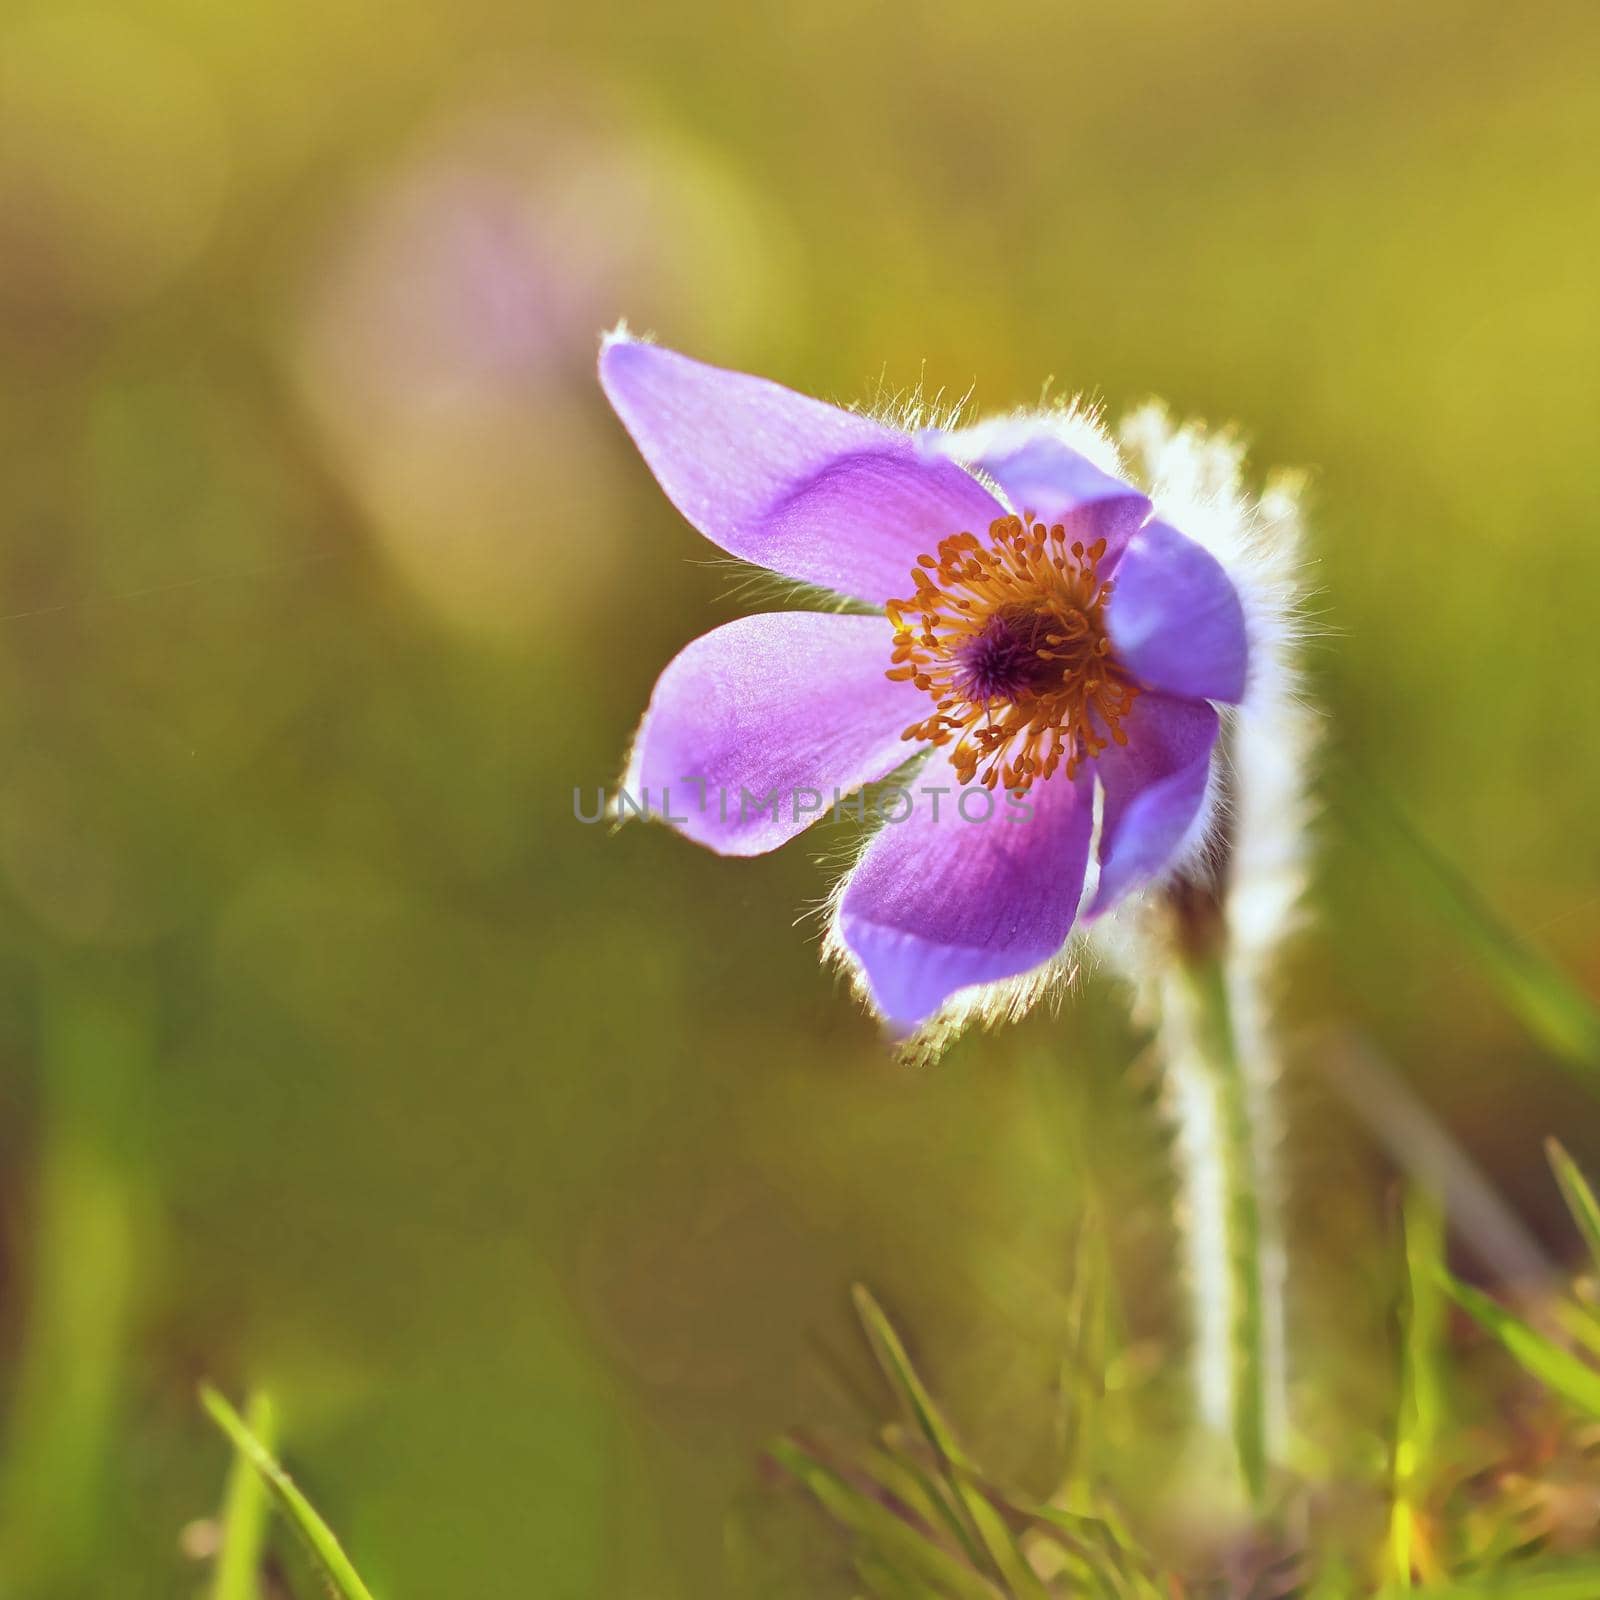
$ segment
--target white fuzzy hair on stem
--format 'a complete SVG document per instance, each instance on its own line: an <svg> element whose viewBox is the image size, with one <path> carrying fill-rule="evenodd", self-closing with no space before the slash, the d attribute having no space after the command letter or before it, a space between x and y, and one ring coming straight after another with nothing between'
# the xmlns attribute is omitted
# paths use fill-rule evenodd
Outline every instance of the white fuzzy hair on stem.
<svg viewBox="0 0 1600 1600"><path fill-rule="evenodd" d="M1258 499L1243 487L1243 447L1232 434L1173 424L1162 406L1150 404L1124 420L1119 437L1159 509L1217 557L1234 581L1246 614L1251 664L1243 703L1225 721L1227 857L1221 907L1225 937L1221 958L1235 1051L1246 1101L1254 1185L1262 1224L1258 1246L1265 1443L1270 1454L1280 1451L1287 1428L1286 1252L1281 1232L1280 1127L1274 1101L1279 1054L1270 1021L1277 960L1302 915L1312 812L1307 781L1317 742L1318 720L1302 695L1299 657L1309 627L1304 616L1299 478L1285 475L1270 480ZM1228 1178L1221 1168L1217 1101L1194 1056L1192 1031L1158 979L1174 965L1168 925L1151 912L1160 897L1149 893L1118 911L1101 933L1106 948L1143 991L1150 1012L1166 1019L1170 1101L1183 1168L1197 1399L1204 1420L1220 1429L1234 1405L1226 1230L1218 1225Z"/></svg>

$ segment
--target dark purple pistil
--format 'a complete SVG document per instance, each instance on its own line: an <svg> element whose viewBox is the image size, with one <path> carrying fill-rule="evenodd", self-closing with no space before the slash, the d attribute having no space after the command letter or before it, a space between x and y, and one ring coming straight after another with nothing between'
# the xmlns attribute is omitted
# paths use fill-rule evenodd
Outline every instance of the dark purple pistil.
<svg viewBox="0 0 1600 1600"><path fill-rule="evenodd" d="M1060 665L1039 658L1038 653L1051 626L1050 616L1038 611L996 612L981 632L960 649L958 688L973 703L995 700L1013 701L1053 685L1060 677Z"/></svg>

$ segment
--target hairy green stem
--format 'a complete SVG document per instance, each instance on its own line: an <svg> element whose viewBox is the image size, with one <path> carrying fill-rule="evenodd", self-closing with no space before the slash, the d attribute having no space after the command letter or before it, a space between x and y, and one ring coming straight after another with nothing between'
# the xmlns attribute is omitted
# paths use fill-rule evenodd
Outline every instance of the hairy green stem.
<svg viewBox="0 0 1600 1600"><path fill-rule="evenodd" d="M1267 1195L1259 1101L1262 1083L1252 1077L1242 1056L1234 1003L1224 962L1216 953L1184 953L1175 956L1162 999L1162 1028L1183 1178L1190 1285L1193 1292L1196 1390L1202 1421L1230 1438L1244 1488L1254 1504L1263 1496L1273 1425L1275 1359L1270 1347Z"/></svg>

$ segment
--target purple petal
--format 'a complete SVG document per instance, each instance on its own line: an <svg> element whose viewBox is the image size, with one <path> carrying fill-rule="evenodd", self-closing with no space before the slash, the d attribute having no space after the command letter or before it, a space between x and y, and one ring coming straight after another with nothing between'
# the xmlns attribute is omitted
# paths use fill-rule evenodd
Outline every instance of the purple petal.
<svg viewBox="0 0 1600 1600"><path fill-rule="evenodd" d="M1101 875L1086 916L1101 915L1132 890L1160 874L1174 861L1202 813L1219 725L1217 712L1205 702L1148 692L1137 699L1123 726L1129 738L1126 746L1109 745L1092 765L1105 793L1100 847Z"/></svg>
<svg viewBox="0 0 1600 1600"><path fill-rule="evenodd" d="M1220 563L1209 552L1164 522L1150 521L1132 537L1116 569L1114 590L1106 609L1106 628L1119 661L1145 686L1195 698L1238 702L1244 694L1248 653L1243 612L1238 593Z"/></svg>
<svg viewBox="0 0 1600 1600"><path fill-rule="evenodd" d="M1017 512L1027 512L1048 523L1062 523L1087 544L1105 536L1109 554L1101 569L1108 573L1124 545L1150 514L1151 502L1135 487L1100 468L1063 439L1048 417L981 424L942 435L940 450L984 472L1001 487Z"/></svg>
<svg viewBox="0 0 1600 1600"><path fill-rule="evenodd" d="M659 677L637 738L624 787L640 803L696 841L724 855L753 855L772 850L811 824L842 795L892 771L916 751L901 739L902 730L927 710L927 697L911 685L887 679L893 631L884 617L795 613L751 615L718 628L685 646Z"/></svg>
<svg viewBox="0 0 1600 1600"><path fill-rule="evenodd" d="M974 477L953 462L922 452L910 436L756 377L717 369L655 346L613 337L602 348L599 377L606 394L669 499L704 535L734 555L785 575L878 605L911 592L911 571L921 554L932 552L940 539L965 530L981 535L1005 511Z"/></svg>
<svg viewBox="0 0 1600 1600"><path fill-rule="evenodd" d="M1020 804L976 786L965 791L968 814L981 819L985 796L995 803L990 820L966 821L958 809L959 780L942 752L909 783L915 804L907 821L886 822L849 878L841 904L838 931L864 972L876 1006L893 1026L906 1031L931 1016L956 990L1025 973L1059 953L1072 927L1086 869L1092 822L1092 794L1060 773L1033 786ZM933 799L918 790L947 786L934 819Z"/></svg>

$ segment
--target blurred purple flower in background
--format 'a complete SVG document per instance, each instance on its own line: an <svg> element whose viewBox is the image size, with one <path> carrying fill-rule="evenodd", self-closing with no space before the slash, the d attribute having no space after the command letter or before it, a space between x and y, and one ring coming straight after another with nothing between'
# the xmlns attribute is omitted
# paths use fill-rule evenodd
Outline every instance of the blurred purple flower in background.
<svg viewBox="0 0 1600 1600"><path fill-rule="evenodd" d="M1243 698L1247 659L1245 608L1217 557L1153 514L1152 502L1122 477L1112 445L1087 416L1057 409L958 428L900 426L836 408L754 377L719 370L617 333L604 342L601 385L671 502L706 536L739 559L875 609L872 615L789 612L745 617L694 640L661 674L634 744L625 787L658 792L692 777L733 796L812 789L848 793L890 774L920 748L931 751L918 783L952 798L879 830L839 889L830 941L887 1023L902 1033L928 1022L961 991L1050 976L1080 915L1093 919L1200 848L1211 818L1219 703ZM814 819L797 805L689 804L680 830L722 855L772 850ZM954 799L977 780L983 806Z"/></svg>
<svg viewBox="0 0 1600 1600"><path fill-rule="evenodd" d="M704 338L759 339L776 299L785 299L783 229L730 171L696 144L595 97L447 114L352 206L308 280L293 358L297 377L340 475L352 486L388 559L426 602L461 627L521 641L532 623L570 623L582 613L574 597L603 594L623 514L602 464L609 448L590 400L591 330L627 303L686 324Z"/></svg>

